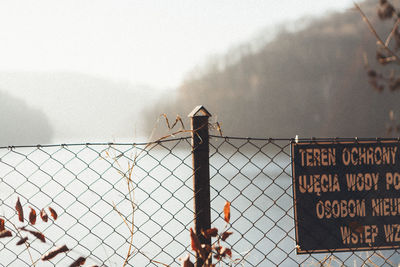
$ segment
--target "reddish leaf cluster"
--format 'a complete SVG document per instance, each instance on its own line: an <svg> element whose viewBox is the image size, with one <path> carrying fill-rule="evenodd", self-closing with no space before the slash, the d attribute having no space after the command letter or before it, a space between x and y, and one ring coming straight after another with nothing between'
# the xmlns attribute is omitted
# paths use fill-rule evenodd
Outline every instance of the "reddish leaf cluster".
<svg viewBox="0 0 400 267"><path fill-rule="evenodd" d="M24 214L23 210L19 197L18 198L15 207L16 210L18 215L18 218L20 222L24 222ZM37 216L36 211L34 208L30 207L29 220L30 224L35 225ZM42 220L42 221L47 222L48 220L48 216L44 209L43 208L40 212L40 216ZM58 216L57 212L52 208L50 207L48 207L50 214L54 220L57 220Z"/></svg>
<svg viewBox="0 0 400 267"><path fill-rule="evenodd" d="M220 261L228 257L231 258L232 256L232 251L228 248L221 245L221 241L225 241L233 233L231 232L225 231L219 235L219 230L216 228L212 228L204 230L201 230L201 234L207 239L214 238L218 238L215 244L211 246L207 244L201 244L200 240L191 227L190 229L191 248L203 261L205 267L215 267L216 265L211 263L211 257L219 261ZM230 202L227 201L225 205L223 210L224 214L224 219L228 226L230 222ZM189 255L185 258L181 259L181 267L190 267L194 266L190 259Z"/></svg>
<svg viewBox="0 0 400 267"><path fill-rule="evenodd" d="M390 2L386 0L380 0L377 10L377 14L380 19L383 20L393 19L393 26L389 35L387 36L386 41L380 38L377 34L374 28L360 8L356 5L360 11L370 30L375 36L377 40L376 58L377 62L384 66L394 63L400 64L400 59L398 53L400 46L400 32L399 28L400 18L400 14ZM388 71L383 71L380 73L370 67L365 57L366 70L367 70L368 81L373 88L379 92L383 92L386 86L391 91L395 91L400 89L400 75L395 74L396 70L395 68L390 69L390 75Z"/></svg>
<svg viewBox="0 0 400 267"><path fill-rule="evenodd" d="M20 201L20 198L18 197L15 207L18 217L19 222L24 222L24 213L23 208ZM45 238L44 234L38 231L28 230L25 226L18 229L29 233L37 238L43 242L46 242L46 238ZM36 224L37 214L35 209L30 206L29 221L30 225L34 225ZM46 222L48 221L48 217L44 209L42 209L40 213L40 216L43 221ZM49 206L49 210L54 220L56 220L58 216L57 215L56 211L50 207ZM28 239L28 237L24 237L19 240L16 245L20 245L25 243ZM4 231L4 219L0 219L0 229ZM10 231L9 236L11 236L11 232Z"/></svg>
<svg viewBox="0 0 400 267"><path fill-rule="evenodd" d="M214 254L214 258L218 260L221 260L228 256L231 259L232 255L231 249L225 247L221 245L220 241L226 241L226 239L233 233L231 232L225 231L220 235L218 235L218 230L217 228L213 228L205 231L202 231L203 236L208 237L208 236L217 237L217 243L208 249L206 245L205 248L206 248L208 253L212 253ZM210 231L213 235L208 234Z"/></svg>
<svg viewBox="0 0 400 267"><path fill-rule="evenodd" d="M42 256L41 260L43 261L47 261L52 259L61 253L65 253L69 251L70 250L66 245L62 245L64 246L57 247L49 252ZM82 257L80 257L74 261L69 267L77 267L82 265L85 264L86 260L86 258ZM97 266L92 266L95 267Z"/></svg>
<svg viewBox="0 0 400 267"><path fill-rule="evenodd" d="M58 254L67 252L69 251L68 246L64 245L51 250L40 258L43 261L47 261L52 259L58 255ZM38 231L30 230L24 226L17 229L26 232L32 235L41 241L45 243L46 242L46 238L44 234ZM0 238L12 237L12 232L5 229L5 220L2 218L0 218ZM22 205L18 196L18 198L15 207L18 217L19 222L24 222L24 213ZM30 206L29 221L30 225L36 225L37 215L36 210ZM74 267L84 265L87 259L83 257L80 257L69 266ZM41 209L40 213L40 217L43 222L48 222L48 216L45 210ZM25 236L20 238L20 240L15 244L18 246L27 243L29 237ZM58 217L57 213L52 207L48 207L51 216L55 221Z"/></svg>

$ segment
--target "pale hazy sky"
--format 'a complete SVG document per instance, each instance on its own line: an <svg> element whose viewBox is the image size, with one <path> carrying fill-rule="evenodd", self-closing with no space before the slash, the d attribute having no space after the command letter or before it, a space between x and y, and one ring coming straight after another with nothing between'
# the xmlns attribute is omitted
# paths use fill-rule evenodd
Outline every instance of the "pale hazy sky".
<svg viewBox="0 0 400 267"><path fill-rule="evenodd" d="M352 6L352 0L173 0L0 0L0 90L23 101L31 108L42 111L48 119L54 131L52 142L61 143L72 142L117 141L135 138L140 134L140 126L143 122L142 110L152 106L160 96L168 95L165 101L172 101L174 97L173 89L177 87L188 73L197 66L201 66L213 55L224 55L228 50L241 44L259 38L266 28L274 30L274 26L289 21L291 27L296 19L312 16L323 16L332 11L340 11ZM260 39L272 39L268 35ZM155 113L154 122L158 119Z"/></svg>
<svg viewBox="0 0 400 267"><path fill-rule="evenodd" d="M1 0L0 5L0 71L19 71L50 72L61 71L76 72L98 76L117 81L125 81L134 84L144 84L161 89L175 87L180 83L185 74L213 54L223 54L227 49L257 36L261 29L287 20L291 20L310 15L324 15L329 10L342 10L353 5L351 0L331 0L327 1L313 0L156 0Z"/></svg>

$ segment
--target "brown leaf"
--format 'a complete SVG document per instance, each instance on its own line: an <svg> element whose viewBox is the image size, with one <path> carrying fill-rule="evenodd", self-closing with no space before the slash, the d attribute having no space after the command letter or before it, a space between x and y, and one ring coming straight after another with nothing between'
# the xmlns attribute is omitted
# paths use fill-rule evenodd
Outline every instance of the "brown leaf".
<svg viewBox="0 0 400 267"><path fill-rule="evenodd" d="M225 252L228 257L229 255L230 259L232 257L232 253L231 249L227 248L225 248Z"/></svg>
<svg viewBox="0 0 400 267"><path fill-rule="evenodd" d="M40 232L34 231L29 231L29 232L41 241L45 243L46 241L44 234Z"/></svg>
<svg viewBox="0 0 400 267"><path fill-rule="evenodd" d="M23 237L25 238L21 238L16 244L18 246L24 244L28 239L28 237Z"/></svg>
<svg viewBox="0 0 400 267"><path fill-rule="evenodd" d="M227 223L231 222L230 221L230 202L226 201L226 203L224 207L224 218Z"/></svg>
<svg viewBox="0 0 400 267"><path fill-rule="evenodd" d="M29 220L32 225L35 225L36 221L36 212L31 206L30 208L31 210L29 216Z"/></svg>
<svg viewBox="0 0 400 267"><path fill-rule="evenodd" d="M209 228L211 229L207 229L205 232L202 228L202 232L201 230L203 236L207 239L211 237L216 237L218 234L218 229L216 228Z"/></svg>
<svg viewBox="0 0 400 267"><path fill-rule="evenodd" d="M40 213L40 218L41 216L42 221L47 222L48 220L48 216L44 209L42 209Z"/></svg>
<svg viewBox="0 0 400 267"><path fill-rule="evenodd" d="M58 216L55 210L50 207L48 208L50 212L50 213L54 220L55 220L59 217Z"/></svg>
<svg viewBox="0 0 400 267"><path fill-rule="evenodd" d="M62 246L57 248L49 252L42 256L41 260L44 261L45 261L49 260L53 258L57 255L61 253L69 251L68 247L65 245Z"/></svg>
<svg viewBox="0 0 400 267"><path fill-rule="evenodd" d="M192 228L190 228L191 245L191 249L194 251L198 251L201 247L200 241L199 240L197 236L194 232Z"/></svg>
<svg viewBox="0 0 400 267"><path fill-rule="evenodd" d="M221 238L222 241L224 241L232 234L234 233L232 232L224 231L226 232L222 233Z"/></svg>
<svg viewBox="0 0 400 267"><path fill-rule="evenodd" d="M201 244L197 236L194 232L192 228L190 228L191 245L191 249L200 255L200 257L204 260L206 260L206 254L204 250L201 246Z"/></svg>
<svg viewBox="0 0 400 267"><path fill-rule="evenodd" d="M18 199L16 203L16 206L15 207L18 214L19 220L20 222L24 222L24 217L22 205L21 205L19 197L18 198Z"/></svg>
<svg viewBox="0 0 400 267"><path fill-rule="evenodd" d="M181 262L181 267L194 267L194 265L190 260L190 256L189 254L184 258L179 258L179 259Z"/></svg>
<svg viewBox="0 0 400 267"><path fill-rule="evenodd" d="M0 233L0 238L9 237L13 236L12 235L11 231L7 230L2 230Z"/></svg>
<svg viewBox="0 0 400 267"><path fill-rule="evenodd" d="M20 230L28 232L37 238L41 241L45 243L46 241L46 239L43 233L36 231L29 230L24 227L21 227Z"/></svg>
<svg viewBox="0 0 400 267"><path fill-rule="evenodd" d="M3 231L5 229L5 225L4 227L5 223L5 220L1 218L0 219L0 231Z"/></svg>
<svg viewBox="0 0 400 267"><path fill-rule="evenodd" d="M85 264L86 260L86 258L82 257L80 257L69 266L71 267L77 267L82 265Z"/></svg>

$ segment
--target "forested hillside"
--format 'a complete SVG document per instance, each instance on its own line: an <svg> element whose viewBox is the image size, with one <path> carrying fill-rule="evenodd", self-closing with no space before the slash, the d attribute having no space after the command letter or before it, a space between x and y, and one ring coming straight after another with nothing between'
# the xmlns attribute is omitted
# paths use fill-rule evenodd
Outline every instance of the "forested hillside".
<svg viewBox="0 0 400 267"><path fill-rule="evenodd" d="M359 13L355 10L349 10L344 13L333 13L311 21L308 26L298 32L282 31L275 38L255 51L248 49L221 56L214 64L210 64L201 72L192 74L177 90L176 98L163 96L157 105L146 111L147 131L151 130L158 115L166 112L171 118L179 114L184 118L196 105L203 104L221 122L224 134L237 136L278 137L292 137L296 135L303 137L333 137L337 136L346 137L354 136L363 137L385 136L389 110L395 108L400 99L398 93L374 91L368 83L363 58L364 51L368 56L372 66L375 62L375 40L368 30ZM375 12L376 0L360 4L382 35L386 36L390 28L377 21ZM249 41L244 47L250 47L253 41Z"/></svg>
<svg viewBox="0 0 400 267"><path fill-rule="evenodd" d="M0 146L13 145L45 144L50 142L53 134L53 129L50 124L48 119L42 111L28 106L24 101L10 95L0 90L0 128L1 126L0 135Z"/></svg>

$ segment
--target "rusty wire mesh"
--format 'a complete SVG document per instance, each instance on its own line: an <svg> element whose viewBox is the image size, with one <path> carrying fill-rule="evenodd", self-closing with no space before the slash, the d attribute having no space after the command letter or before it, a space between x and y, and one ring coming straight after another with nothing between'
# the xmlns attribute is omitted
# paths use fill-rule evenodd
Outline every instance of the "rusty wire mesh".
<svg viewBox="0 0 400 267"><path fill-rule="evenodd" d="M7 219L6 228L13 231L13 238L0 238L0 265L5 266L32 266L27 247L14 245L19 239L16 231L11 225L11 221L20 227L14 206L18 196L27 212L30 206L38 210L50 206L58 212L59 218L51 223L40 222L30 228L44 233L47 238L46 244L31 238L29 250L35 260L55 246L66 244L72 251L59 255L49 262L38 261L37 266L67 266L80 256L87 257L87 266L94 264L101 266L121 266L125 260L131 237L129 229L125 223L131 223L132 209L126 179L129 168L133 166L134 220L133 246L134 252L128 266L160 266L159 262L172 266L180 264L178 258L190 254L189 228L193 226L192 151L190 136L149 144L86 144L0 148L0 192L1 216ZM332 266L355 266L396 265L400 260L398 250L297 255L294 228L290 149L290 140L239 138L212 136L210 140L211 204L212 225L222 230L225 226L222 212L225 201L231 201L231 223L227 230L235 232L226 242L233 249L232 266L320 266L321 262ZM119 215L114 206L121 212L123 219Z"/></svg>

